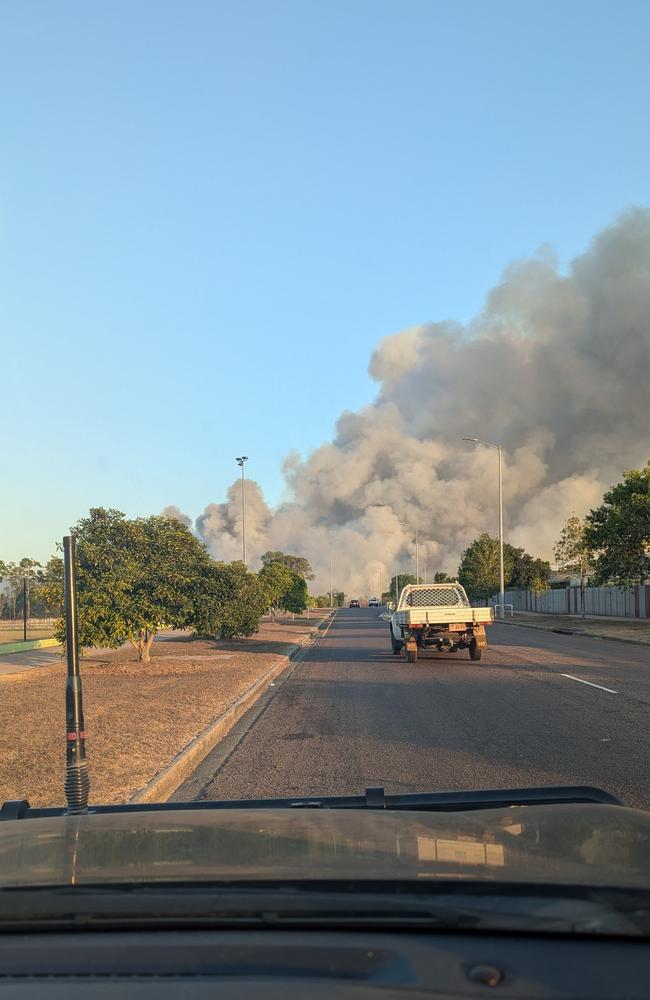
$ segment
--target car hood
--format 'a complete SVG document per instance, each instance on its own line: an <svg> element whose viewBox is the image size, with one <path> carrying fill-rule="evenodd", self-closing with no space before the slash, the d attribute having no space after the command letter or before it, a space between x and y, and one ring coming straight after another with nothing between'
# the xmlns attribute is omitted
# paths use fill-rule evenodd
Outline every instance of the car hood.
<svg viewBox="0 0 650 1000"><path fill-rule="evenodd" d="M10 820L0 824L0 886L139 882L261 880L397 880L461 878L507 881L650 887L650 814L618 806L582 804L515 807L454 812L267 808L137 811Z"/></svg>

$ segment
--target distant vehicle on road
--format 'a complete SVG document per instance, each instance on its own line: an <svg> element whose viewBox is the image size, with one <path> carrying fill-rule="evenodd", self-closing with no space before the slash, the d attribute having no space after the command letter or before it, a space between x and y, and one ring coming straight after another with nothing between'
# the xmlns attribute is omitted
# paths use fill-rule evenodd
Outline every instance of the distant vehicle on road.
<svg viewBox="0 0 650 1000"><path fill-rule="evenodd" d="M461 649L469 649L471 660L480 660L483 648L487 645L485 625L493 623L493 609L488 607L476 608L471 607L463 587L459 583L406 585L403 589L397 607L390 618L390 637L392 653L396 655L403 649L408 662L416 662L419 650L429 649L440 651L456 652Z"/></svg>
<svg viewBox="0 0 650 1000"><path fill-rule="evenodd" d="M369 601L368 606L371 607L379 607L379 601L376 597L372 597Z"/></svg>
<svg viewBox="0 0 650 1000"><path fill-rule="evenodd" d="M354 599L349 601L349 608L359 608L360 606L359 600Z"/></svg>

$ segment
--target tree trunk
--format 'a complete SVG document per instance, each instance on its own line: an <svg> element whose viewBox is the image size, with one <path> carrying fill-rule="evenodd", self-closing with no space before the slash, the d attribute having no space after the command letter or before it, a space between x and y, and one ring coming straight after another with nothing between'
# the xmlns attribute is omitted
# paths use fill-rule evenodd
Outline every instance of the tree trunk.
<svg viewBox="0 0 650 1000"><path fill-rule="evenodd" d="M583 576L581 575L580 585L581 595L581 617L585 618L586 615L585 610L585 581Z"/></svg>
<svg viewBox="0 0 650 1000"><path fill-rule="evenodd" d="M150 652L155 636L155 630L144 629L140 634L138 644L138 649L139 659L143 662L150 662Z"/></svg>
<svg viewBox="0 0 650 1000"><path fill-rule="evenodd" d="M138 653L138 659L143 662L150 662L150 651L156 634L156 630L152 630L144 629L139 632L136 639L129 639L129 640Z"/></svg>

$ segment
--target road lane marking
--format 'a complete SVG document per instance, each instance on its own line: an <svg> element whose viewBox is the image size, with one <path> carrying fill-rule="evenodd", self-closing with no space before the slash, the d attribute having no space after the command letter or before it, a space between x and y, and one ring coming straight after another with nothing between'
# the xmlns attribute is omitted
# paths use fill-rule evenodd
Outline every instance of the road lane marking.
<svg viewBox="0 0 650 1000"><path fill-rule="evenodd" d="M613 694L617 694L618 692L603 686L576 677L568 674L562 673L561 676L578 682L604 691Z"/></svg>

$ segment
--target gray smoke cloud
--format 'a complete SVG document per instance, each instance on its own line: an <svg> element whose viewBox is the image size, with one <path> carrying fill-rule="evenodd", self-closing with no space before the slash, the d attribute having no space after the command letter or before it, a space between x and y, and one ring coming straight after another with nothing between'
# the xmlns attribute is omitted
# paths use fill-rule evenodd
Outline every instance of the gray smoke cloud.
<svg viewBox="0 0 650 1000"><path fill-rule="evenodd" d="M487 298L484 310L468 325L450 322L427 323L384 338L371 357L369 372L379 385L377 398L369 407L340 415L333 441L317 449L305 460L291 453L283 466L292 501L271 511L256 482L246 481L248 562L255 568L262 552L270 548L307 555L316 573L314 593L329 590L329 548L332 544L335 588L360 596L376 593L392 574L397 556L400 572L414 571L414 529L420 535L420 569L456 571L461 551L482 531L497 532L497 478L496 451L463 442L463 436L503 443L505 522L507 540L547 559L567 515L585 513L624 469L645 464L648 458L648 395L650 368L650 212L635 208L596 236L589 248L563 274L550 251L511 264ZM241 501L239 481L230 486L225 504L209 504L195 528L218 559L241 558Z"/></svg>

